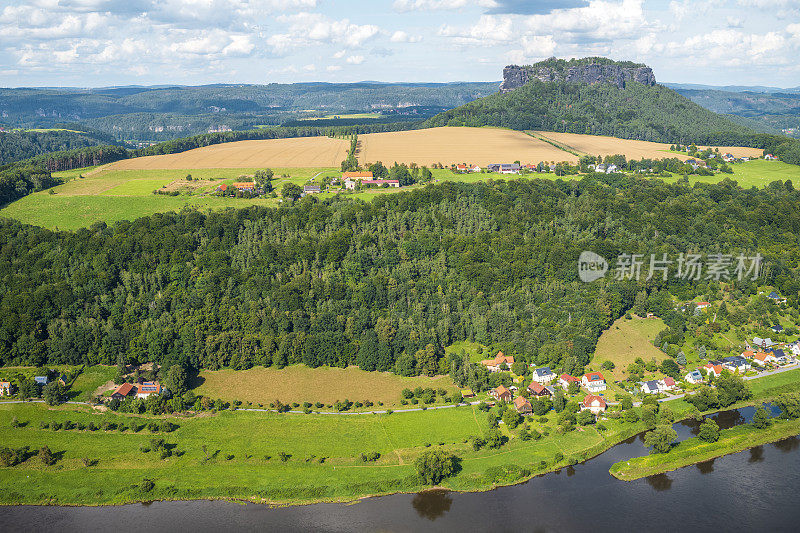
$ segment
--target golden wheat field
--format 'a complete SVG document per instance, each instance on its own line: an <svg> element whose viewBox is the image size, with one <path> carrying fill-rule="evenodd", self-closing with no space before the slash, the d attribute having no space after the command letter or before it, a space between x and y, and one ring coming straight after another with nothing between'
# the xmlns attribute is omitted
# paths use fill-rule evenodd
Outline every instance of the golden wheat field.
<svg viewBox="0 0 800 533"><path fill-rule="evenodd" d="M121 170L187 169L287 167L338 167L341 161L346 159L350 144L348 140L325 137L303 137L298 138L238 141L199 148L175 154L142 157L120 161L109 166L108 169Z"/></svg>
<svg viewBox="0 0 800 533"><path fill-rule="evenodd" d="M381 161L388 166L395 162L408 164L414 162L421 165L464 163L482 166L492 163L509 163L518 160L524 164L536 164L542 161L564 161L577 162L576 157L549 144L519 131L489 128L453 127L441 127L428 129L397 132L359 135L360 147L358 159L361 163Z"/></svg>
<svg viewBox="0 0 800 533"><path fill-rule="evenodd" d="M579 134L535 131L534 134L540 137L554 141L579 153L594 155L605 155L623 154L629 159L639 159L643 158L660 159L671 157L682 159L688 159L687 155L669 153L670 144L666 144L644 141L620 139L612 137ZM719 147L721 153L730 153L737 157L758 157L763 153L760 149L741 147Z"/></svg>

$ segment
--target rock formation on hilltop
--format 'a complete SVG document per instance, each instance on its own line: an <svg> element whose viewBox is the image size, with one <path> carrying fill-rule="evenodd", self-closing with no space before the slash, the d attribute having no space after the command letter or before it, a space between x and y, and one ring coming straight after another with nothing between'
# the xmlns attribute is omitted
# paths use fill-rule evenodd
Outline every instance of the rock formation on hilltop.
<svg viewBox="0 0 800 533"><path fill-rule="evenodd" d="M503 71L503 81L500 87L500 93L506 93L524 85L529 81L535 79L545 82L562 82L588 84L601 83L609 83L623 89L627 81L635 81L648 86L654 86L656 82L652 69L644 65L630 62L617 62L604 58L591 57L587 58L567 61L554 58L532 65L524 66L510 65L505 67Z"/></svg>

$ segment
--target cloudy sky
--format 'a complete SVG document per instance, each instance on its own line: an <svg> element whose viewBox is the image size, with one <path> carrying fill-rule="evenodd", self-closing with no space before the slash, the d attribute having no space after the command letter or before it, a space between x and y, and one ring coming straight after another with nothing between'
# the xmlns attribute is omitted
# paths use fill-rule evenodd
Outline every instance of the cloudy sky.
<svg viewBox="0 0 800 533"><path fill-rule="evenodd" d="M503 65L530 63L553 55L564 58L597 55L644 62L653 67L658 81L716 84L800 86L800 0L26 0L0 0L0 86L98 86L140 84L264 83L302 81L499 81Z"/></svg>

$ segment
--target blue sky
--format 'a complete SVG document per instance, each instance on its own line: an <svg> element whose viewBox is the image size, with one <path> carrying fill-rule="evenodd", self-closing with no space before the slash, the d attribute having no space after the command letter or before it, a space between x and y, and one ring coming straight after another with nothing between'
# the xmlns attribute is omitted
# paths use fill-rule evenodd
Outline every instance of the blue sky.
<svg viewBox="0 0 800 533"><path fill-rule="evenodd" d="M338 0L0 0L0 86L97 86L139 84L263 83L305 81L499 81L503 65L530 63L553 55L566 58L594 55L644 62L653 67L658 81L714 84L800 86L800 0Z"/></svg>

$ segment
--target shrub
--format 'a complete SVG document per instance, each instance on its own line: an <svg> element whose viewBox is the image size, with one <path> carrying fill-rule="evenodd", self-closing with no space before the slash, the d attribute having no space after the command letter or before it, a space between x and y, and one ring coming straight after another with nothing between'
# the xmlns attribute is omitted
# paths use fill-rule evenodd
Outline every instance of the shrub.
<svg viewBox="0 0 800 533"><path fill-rule="evenodd" d="M366 454L362 453L360 456L361 461L364 462L373 462L378 460L381 456L381 455L378 451L374 451Z"/></svg>
<svg viewBox="0 0 800 533"><path fill-rule="evenodd" d="M453 475L456 473L459 459L454 455L441 450L425 451L421 456L416 459L415 466L419 477L422 483L430 485L435 485L439 483L444 479Z"/></svg>
<svg viewBox="0 0 800 533"><path fill-rule="evenodd" d="M47 466L53 465L55 462L55 458L52 453L48 446L46 445L39 449L38 456L39 458L44 465Z"/></svg>
<svg viewBox="0 0 800 533"><path fill-rule="evenodd" d="M278 455L278 456L282 462L287 462L291 456L291 455L284 452L280 452Z"/></svg>
<svg viewBox="0 0 800 533"><path fill-rule="evenodd" d="M58 422L52 422L51 424L51 428L55 431L57 431L61 429L62 427L62 423Z"/></svg>
<svg viewBox="0 0 800 533"><path fill-rule="evenodd" d="M145 478L141 482L139 487L142 492L150 492L154 489L155 485L153 481L149 479Z"/></svg>
<svg viewBox="0 0 800 533"><path fill-rule="evenodd" d="M48 422L44 421L40 421L39 426L42 429L47 429L51 426L50 425Z"/></svg>
<svg viewBox="0 0 800 533"><path fill-rule="evenodd" d="M554 463L558 463L562 461L564 458L563 454L560 452L556 452L554 456Z"/></svg>

